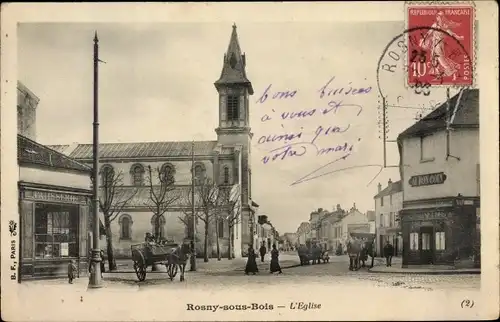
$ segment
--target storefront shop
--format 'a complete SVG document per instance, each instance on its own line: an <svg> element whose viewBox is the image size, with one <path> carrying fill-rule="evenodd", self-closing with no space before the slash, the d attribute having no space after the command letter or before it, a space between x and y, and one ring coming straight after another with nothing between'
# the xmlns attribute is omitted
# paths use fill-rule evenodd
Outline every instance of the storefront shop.
<svg viewBox="0 0 500 322"><path fill-rule="evenodd" d="M19 176L18 184L20 227L20 269L19 276L21 280L67 276L67 267L70 260L75 260L79 275L88 273L88 251L89 212L91 197L89 168L58 152L18 134L18 154Z"/></svg>
<svg viewBox="0 0 500 322"><path fill-rule="evenodd" d="M405 207L401 212L403 242L405 246L403 250L403 267L414 265L443 265L456 266L460 263L468 262L473 266L478 264L479 249L477 245L480 234L477 223L480 206L478 197L452 197L445 198L422 200L405 203Z"/></svg>
<svg viewBox="0 0 500 322"><path fill-rule="evenodd" d="M67 274L67 265L70 260L74 260L80 272L85 272L87 268L87 236L89 205L90 197L86 192L69 191L62 191L52 186L50 190L38 189L25 184L20 184L21 224L21 251L22 255L21 270L21 279L44 277L57 277Z"/></svg>

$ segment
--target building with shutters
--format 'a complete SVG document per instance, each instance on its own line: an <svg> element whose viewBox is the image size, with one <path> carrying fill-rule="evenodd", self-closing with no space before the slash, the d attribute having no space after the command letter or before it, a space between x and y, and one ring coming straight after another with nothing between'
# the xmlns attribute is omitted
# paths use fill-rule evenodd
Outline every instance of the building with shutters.
<svg viewBox="0 0 500 322"><path fill-rule="evenodd" d="M374 196L375 206L375 214L376 242L375 247L377 255L383 257L383 248L388 240L393 245L395 253L394 255L397 256L401 255L403 246L401 232L401 227L400 223L399 212L403 207L403 197L402 184L401 180L394 182L390 179L389 179L387 187L383 189L380 183L378 185L378 193Z"/></svg>
<svg viewBox="0 0 500 322"><path fill-rule="evenodd" d="M253 87L246 74L246 56L241 50L235 25L234 24L227 50L223 58L222 70L219 78L215 83L215 92L219 97L219 106L214 112L218 112L219 121L215 131L216 137L209 141L196 141L174 142L106 143L100 144L100 183L102 187L106 172L122 173L123 183L119 190L119 198L130 201L110 224L116 257L130 257L130 245L143 242L145 234L158 232L165 239L181 242L188 236L187 226L179 219L192 210L182 197L170 205L167 212L159 218L155 218L150 209L150 189L145 183L148 167L159 169L162 174L167 174L174 182L175 190L182 196L188 194L191 184L191 172L193 167L196 178L203 177L210 178L220 186L230 190L238 195L240 220L231 227L222 215L218 221L212 221L208 228L209 248L209 256L215 256L217 238L223 256L227 256L229 238L232 238L235 257L245 256L249 245L257 241L257 221L255 217L257 205L252 199L251 139L249 96L253 94ZM92 145L88 144L50 146L83 164L92 165ZM204 224L199 220L197 226L197 254L203 256ZM194 157L194 167L191 162ZM104 239L101 245L106 245Z"/></svg>
<svg viewBox="0 0 500 322"><path fill-rule="evenodd" d="M403 267L414 265L446 265L457 266L479 264L480 246L480 230L479 225L480 211L479 130L479 89L465 89L449 99L436 109L400 134L397 139L400 155L400 172L403 190L403 208L400 212L403 240Z"/></svg>
<svg viewBox="0 0 500 322"><path fill-rule="evenodd" d="M89 209L91 200L90 179L91 169L84 165L48 147L36 142L36 109L39 101L38 97L25 86L18 81L18 97L17 101L18 121L17 152L19 177L18 181L20 228L20 250L19 281L36 278L43 278L67 275L67 265L70 260L75 260L78 270L78 274L86 274L88 267L87 249L88 251Z"/></svg>

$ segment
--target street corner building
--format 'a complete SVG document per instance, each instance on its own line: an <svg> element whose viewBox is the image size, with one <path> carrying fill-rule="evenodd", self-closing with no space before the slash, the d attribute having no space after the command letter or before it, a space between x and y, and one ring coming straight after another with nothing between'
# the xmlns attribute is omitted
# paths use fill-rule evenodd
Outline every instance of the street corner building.
<svg viewBox="0 0 500 322"><path fill-rule="evenodd" d="M17 140L19 209L20 219L20 268L19 281L29 279L62 276L67 274L67 265L70 260L75 260L79 274L87 271L87 232L89 228L89 207L91 200L90 182L89 178L91 169L67 156L36 142L36 109L40 99L20 82L17 87L18 93L17 107L18 115L18 133Z"/></svg>
<svg viewBox="0 0 500 322"><path fill-rule="evenodd" d="M202 220L198 220L196 226L196 246L197 256L204 256L204 242L205 230L208 235L208 257L216 256L216 241L219 241L221 255L225 257L230 250L229 242L232 246L233 257L241 257L249 245L253 243L256 205L252 200L251 187L252 178L251 159L251 140L252 136L250 125L249 96L253 94L253 87L246 74L246 58L240 47L236 27L234 24L227 50L223 57L222 71L218 80L214 83L216 92L219 97L219 106L213 110L219 115L219 125L215 128L216 140L206 141L169 141L126 143L107 143L99 144L99 153L101 197L109 173L121 174L122 183L116 187L114 199L127 201L126 206L119 209L110 209L116 213L116 217L111 217L108 225L102 212L99 217L110 230L115 258L130 258L132 245L144 242L146 232L168 240L180 243L189 236L190 225L180 220L192 212L190 203L186 203L191 190L192 170L195 178L210 178L216 185L229 189L238 202L238 220L229 223L223 215L217 220L211 220L207 230ZM176 192L180 197L170 204L166 213L157 218L151 210L150 185L161 185L158 178L166 175L173 183ZM74 144L70 145L51 147L84 164L92 165L92 144ZM161 173L152 183L147 181L149 168L156 169Z"/></svg>
<svg viewBox="0 0 500 322"><path fill-rule="evenodd" d="M446 265L463 268L478 267L480 262L480 189L479 134L479 89L463 89L418 122L401 133L397 138L400 155L400 171L403 187L403 208L400 212L403 240L403 268L415 265Z"/></svg>

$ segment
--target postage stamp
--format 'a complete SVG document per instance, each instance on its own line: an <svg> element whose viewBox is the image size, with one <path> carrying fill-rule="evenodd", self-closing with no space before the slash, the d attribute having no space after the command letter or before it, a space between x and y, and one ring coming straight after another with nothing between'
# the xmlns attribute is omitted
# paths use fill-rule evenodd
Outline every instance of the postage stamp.
<svg viewBox="0 0 500 322"><path fill-rule="evenodd" d="M474 85L475 39L474 29L475 19L475 9L472 4L464 2L450 3L446 2L420 3L407 3L406 17L408 33L407 38L408 49L407 56L407 85L412 86L418 86L422 84L429 86L470 86Z"/></svg>

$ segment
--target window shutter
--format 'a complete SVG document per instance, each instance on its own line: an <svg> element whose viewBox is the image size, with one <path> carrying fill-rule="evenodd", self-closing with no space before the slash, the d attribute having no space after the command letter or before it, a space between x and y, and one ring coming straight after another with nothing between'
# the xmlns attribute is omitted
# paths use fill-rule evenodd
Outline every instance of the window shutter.
<svg viewBox="0 0 500 322"><path fill-rule="evenodd" d="M89 207L88 205L80 205L79 208L79 232L78 230L80 249L80 257L87 257L87 237L88 227Z"/></svg>
<svg viewBox="0 0 500 322"><path fill-rule="evenodd" d="M34 224L33 219L34 221L34 214L33 210L34 206L33 202L27 201L21 201L21 233L20 240L22 240L22 259L29 259L33 258L33 254L34 232L33 228Z"/></svg>

